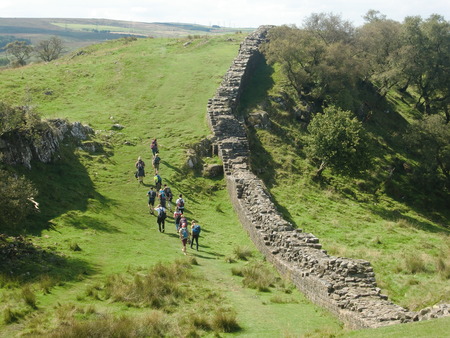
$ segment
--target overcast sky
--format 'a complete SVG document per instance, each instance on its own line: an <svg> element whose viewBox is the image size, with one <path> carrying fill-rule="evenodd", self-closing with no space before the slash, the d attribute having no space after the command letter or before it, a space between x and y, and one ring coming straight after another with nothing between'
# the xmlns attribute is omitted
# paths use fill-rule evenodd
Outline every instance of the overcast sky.
<svg viewBox="0 0 450 338"><path fill-rule="evenodd" d="M450 0L278 0L89 0L0 0L0 17L7 18L11 17L46 18L94 18L148 22L168 22L191 23L206 25L216 25L234 27L255 27L266 24L272 24L276 25L289 24L301 25L304 19L313 13L331 13L336 14L358 26L364 22L362 18L369 9L377 10L391 19L401 22L407 16L420 16L425 19L432 14L441 14L448 22L450 18Z"/></svg>

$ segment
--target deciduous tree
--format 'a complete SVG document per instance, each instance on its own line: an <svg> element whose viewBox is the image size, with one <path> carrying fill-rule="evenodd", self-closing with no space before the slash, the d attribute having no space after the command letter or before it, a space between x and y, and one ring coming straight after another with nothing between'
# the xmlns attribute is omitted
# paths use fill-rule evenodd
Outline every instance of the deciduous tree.
<svg viewBox="0 0 450 338"><path fill-rule="evenodd" d="M62 40L55 36L47 40L40 41L34 49L35 52L40 59L44 61L49 62L58 58L63 54L64 50L64 44Z"/></svg>
<svg viewBox="0 0 450 338"><path fill-rule="evenodd" d="M306 152L310 160L319 166L315 176L320 177L322 173L328 166L340 172L349 173L354 173L366 168L369 162L368 139L364 130L361 122L354 117L351 112L342 110L336 107L330 107L325 109L323 114L316 114L308 127L309 137Z"/></svg>
<svg viewBox="0 0 450 338"><path fill-rule="evenodd" d="M31 45L28 44L24 41L15 41L7 44L5 48L8 55L12 55L16 60L17 64L21 66L25 65L28 58L29 58L31 53L33 49Z"/></svg>

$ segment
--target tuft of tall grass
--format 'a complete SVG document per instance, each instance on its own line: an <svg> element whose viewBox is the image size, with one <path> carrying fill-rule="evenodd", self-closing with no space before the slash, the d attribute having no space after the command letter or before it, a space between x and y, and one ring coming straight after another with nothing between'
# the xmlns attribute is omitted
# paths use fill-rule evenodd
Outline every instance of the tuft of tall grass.
<svg viewBox="0 0 450 338"><path fill-rule="evenodd" d="M237 259L243 260L247 260L254 255L253 254L253 253L249 247L245 246L238 246L234 248L233 252Z"/></svg>
<svg viewBox="0 0 450 338"><path fill-rule="evenodd" d="M133 306L148 306L159 309L178 304L176 300L185 297L188 293L188 289L184 285L190 283L194 278L190 270L191 266L189 261L177 261L172 264L167 264L159 263L152 267L149 272L145 274L139 273L135 274L132 281L123 275L113 275L108 278L105 287L105 293L107 297L117 301L121 301L126 302Z"/></svg>
<svg viewBox="0 0 450 338"><path fill-rule="evenodd" d="M212 324L213 328L217 331L220 331L226 333L230 333L239 331L241 328L237 321L236 315L234 312L230 312L222 309L218 309L213 316L212 320Z"/></svg>
<svg viewBox="0 0 450 338"><path fill-rule="evenodd" d="M21 314L13 309L9 306L7 306L3 309L3 313L2 315L4 324L10 324L19 320L22 316Z"/></svg>
<svg viewBox="0 0 450 338"><path fill-rule="evenodd" d="M21 291L21 296L24 302L33 309L37 309L37 302L35 293L34 293L28 285L27 285L23 287Z"/></svg>
<svg viewBox="0 0 450 338"><path fill-rule="evenodd" d="M81 247L75 242L71 242L69 246L70 250L75 251L82 251Z"/></svg>
<svg viewBox="0 0 450 338"><path fill-rule="evenodd" d="M40 276L39 284L39 288L46 294L49 294L52 287L58 283L51 277L47 274Z"/></svg>
<svg viewBox="0 0 450 338"><path fill-rule="evenodd" d="M404 262L406 272L409 273L414 274L422 272L427 272L426 264L422 257L418 255L406 255Z"/></svg>
<svg viewBox="0 0 450 338"><path fill-rule="evenodd" d="M440 275L443 280L447 280L450 279L450 265L448 260L450 260L448 258L446 259L442 257L438 257L436 263L436 269Z"/></svg>
<svg viewBox="0 0 450 338"><path fill-rule="evenodd" d="M242 271L244 276L243 282L244 286L251 288L257 289L259 291L266 292L270 291L270 287L274 286L276 278L272 271L269 270L266 266L261 263L256 263L249 265L245 266Z"/></svg>

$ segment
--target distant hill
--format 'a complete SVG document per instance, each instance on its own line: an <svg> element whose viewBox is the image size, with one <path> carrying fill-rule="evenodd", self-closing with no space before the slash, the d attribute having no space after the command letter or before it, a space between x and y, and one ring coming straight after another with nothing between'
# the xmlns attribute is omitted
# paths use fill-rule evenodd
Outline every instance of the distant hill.
<svg viewBox="0 0 450 338"><path fill-rule="evenodd" d="M50 36L57 36L63 39L68 49L71 50L102 41L120 38L126 36L149 37L178 37L192 35L213 35L233 33L238 31L249 32L254 28L230 28L215 26L207 26L185 23L152 23L99 19L55 18L0 18L0 34L1 40L15 40L24 39L28 40L33 44L40 40L46 39Z"/></svg>

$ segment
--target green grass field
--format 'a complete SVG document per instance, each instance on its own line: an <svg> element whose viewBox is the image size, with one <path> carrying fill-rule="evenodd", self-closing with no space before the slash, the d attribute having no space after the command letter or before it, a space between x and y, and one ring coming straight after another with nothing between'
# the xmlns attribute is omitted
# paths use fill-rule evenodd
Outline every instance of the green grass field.
<svg viewBox="0 0 450 338"><path fill-rule="evenodd" d="M117 40L84 48L82 53L74 53L54 62L0 71L0 100L16 105L33 105L45 118L59 117L90 124L98 132L95 138L104 144L104 151L93 154L63 146L60 160L50 164L33 163L33 171L17 168L39 187L41 212L21 230L14 232L29 235L38 249L30 256L0 272L0 337L12 337L25 334L48 336L79 336L100 328L111 335L125 332L131 336L131 328L148 323L155 331L147 331L147 335L190 336L317 337L356 335L381 336L387 332L400 336L411 336L415 333L447 332L448 320L352 333L327 312L310 303L286 281L280 280L258 253L239 223L229 201L223 179L212 180L198 177L184 169L186 148L209 134L205 117L207 100L211 98L238 50L242 34L198 39L186 47L184 39L143 39L132 42ZM158 232L155 218L148 213L146 193L152 177L145 177L145 187L138 185L134 177L134 163L139 155L150 165L150 140L158 138L162 160L160 171L164 181L177 193L184 193L188 218L197 220L203 227L199 253L189 249L185 258L170 217L164 234ZM323 213L335 218L328 203L342 198L323 198L336 196L322 191L304 190L303 201L312 201L304 206L291 202L280 193L281 188L273 188L276 197L300 226L307 223L318 224L325 220ZM169 268L173 264L193 273L185 275L179 270L159 271L173 290L168 297L144 301L137 291L152 283L158 262ZM231 271L259 264L271 279L267 292L243 286L243 278ZM332 237L325 230L305 228L319 236L327 249L335 243L335 252L344 248L339 239L339 229L347 220L336 219ZM235 257L236 248L247 248L254 253L248 262ZM119 132L110 130L113 123L121 123L125 128ZM276 177L280 185L286 184L288 177L283 173ZM341 201L359 213L358 203ZM312 210L313 205L327 206L319 210ZM443 242L435 242L436 250ZM357 250L350 246L348 253Z"/></svg>

